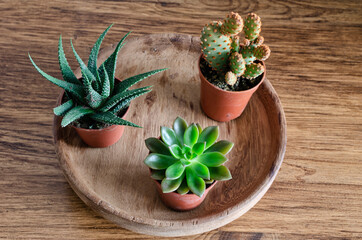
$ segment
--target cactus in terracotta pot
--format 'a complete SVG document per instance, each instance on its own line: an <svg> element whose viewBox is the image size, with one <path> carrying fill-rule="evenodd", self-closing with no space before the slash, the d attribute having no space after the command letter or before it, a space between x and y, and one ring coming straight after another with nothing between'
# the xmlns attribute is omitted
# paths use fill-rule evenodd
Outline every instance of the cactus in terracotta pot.
<svg viewBox="0 0 362 240"><path fill-rule="evenodd" d="M217 21L212 22L204 27L201 33L201 46L204 57L208 64L221 75L224 76L225 82L230 85L234 85L237 81L237 77L243 77L247 79L252 80L262 74L265 70L264 65L255 60L264 61L270 56L270 50L267 45L263 45L264 39L260 34L261 28L261 21L259 16L254 13L249 13L243 20L238 13L231 12L231 14L226 17L223 22ZM245 38L240 44L240 38L238 34L242 33L243 31Z"/></svg>

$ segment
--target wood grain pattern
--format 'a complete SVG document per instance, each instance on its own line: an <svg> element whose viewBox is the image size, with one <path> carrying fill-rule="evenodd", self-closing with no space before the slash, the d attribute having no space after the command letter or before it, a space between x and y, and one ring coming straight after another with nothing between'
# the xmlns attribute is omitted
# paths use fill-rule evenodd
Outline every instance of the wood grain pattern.
<svg viewBox="0 0 362 240"><path fill-rule="evenodd" d="M97 37L111 22L115 23L104 42L104 46L114 43L129 30L133 30L133 36L155 33L175 32L198 36L203 25L212 20L223 17L231 10L244 14L253 11L262 16L263 26L262 34L273 52L267 62L268 77L282 101L288 123L288 146L283 164L276 180L268 192L254 208L237 220L217 230L185 239L362 239L362 178L361 174L362 138L362 85L361 81L362 47L362 7L359 0L339 1L335 0L277 1L254 0L238 1L109 1L32 1L8 0L0 2L0 84L0 238L19 239L159 239L134 233L121 228L98 216L83 203L70 188L62 173L55 154L52 137L52 108L55 104L60 89L46 81L34 69L26 56L29 51L38 65L54 76L61 77L57 61L57 39L62 32L66 54L73 68L77 67L76 61L71 55L68 39L72 38L78 53L85 59Z"/></svg>
<svg viewBox="0 0 362 240"><path fill-rule="evenodd" d="M136 86L137 88L152 85L152 91L144 97L134 100L125 119L135 121L144 129L127 128L119 142L107 148L87 148L73 128L60 128L61 118L55 116L54 127L55 143L61 166L72 187L81 198L85 202L99 214L127 229L146 234L160 236L181 236L198 234L218 228L238 218L258 202L269 188L274 180L283 160L286 144L286 125L284 112L278 97L268 80L263 83L239 119L225 123L218 123L208 118L202 111L200 105L200 83L198 65L200 53L200 40L196 37L177 34L154 34L136 38L128 38L127 48L122 48L117 63L116 77L123 79L142 73L167 66L168 70L144 81ZM163 205L149 176L148 168L143 162L148 153L143 140L149 137L158 137L160 126L171 126L176 116L181 116L190 123L197 122L204 126L218 125L220 129L219 139L227 139L235 143L232 153L227 154L229 160L226 164L229 168L233 177L230 181L218 183L212 190L202 205L193 211L183 212L174 212ZM99 56L99 65L113 53L115 46L104 49Z"/></svg>

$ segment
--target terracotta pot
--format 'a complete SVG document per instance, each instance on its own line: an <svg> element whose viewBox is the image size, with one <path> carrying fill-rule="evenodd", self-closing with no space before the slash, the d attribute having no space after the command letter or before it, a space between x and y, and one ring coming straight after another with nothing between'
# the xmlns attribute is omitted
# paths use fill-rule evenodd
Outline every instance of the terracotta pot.
<svg viewBox="0 0 362 240"><path fill-rule="evenodd" d="M263 74L262 79L256 86L250 89L242 91L226 91L219 88L210 83L203 75L200 68L200 62L202 55L201 53L198 63L199 73L201 81L201 106L206 115L211 118L217 121L223 122L232 120L240 116L247 105L251 97L265 79L266 69ZM266 67L265 66L264 62L261 63Z"/></svg>
<svg viewBox="0 0 362 240"><path fill-rule="evenodd" d="M180 211L185 211L193 209L199 206L204 200L210 190L214 187L217 182L218 181L214 181L209 187L207 187L202 197L200 197L194 194L187 194L181 195L175 192L167 193L163 193L162 190L161 185L158 181L154 180L156 187L161 199L165 205L172 209Z"/></svg>
<svg viewBox="0 0 362 240"><path fill-rule="evenodd" d="M80 128L72 126L77 132L78 134L84 142L88 145L92 147L98 148L102 148L110 146L117 142L123 134L125 126L121 125L112 125L108 127L101 129L90 129ZM122 118L126 116L128 112L129 108L128 107L125 113L122 117Z"/></svg>

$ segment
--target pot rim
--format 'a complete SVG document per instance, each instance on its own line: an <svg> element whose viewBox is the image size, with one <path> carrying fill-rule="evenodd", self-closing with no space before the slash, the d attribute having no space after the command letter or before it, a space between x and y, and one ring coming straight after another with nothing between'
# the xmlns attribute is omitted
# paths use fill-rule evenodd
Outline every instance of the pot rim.
<svg viewBox="0 0 362 240"><path fill-rule="evenodd" d="M203 58L203 53L201 53L198 62L198 67L199 73L202 77L202 78L200 77L201 80L205 82L210 86L211 86L215 89L219 91L224 92L230 94L237 94L249 92L255 91L253 90L257 88L261 85L265 78L266 74L266 66L264 62L265 61L260 61L263 65L265 69L263 73L263 76L260 82L252 88L246 90L238 91L230 91L224 90L216 86L209 82L206 78L202 73L200 67L200 63L202 56Z"/></svg>

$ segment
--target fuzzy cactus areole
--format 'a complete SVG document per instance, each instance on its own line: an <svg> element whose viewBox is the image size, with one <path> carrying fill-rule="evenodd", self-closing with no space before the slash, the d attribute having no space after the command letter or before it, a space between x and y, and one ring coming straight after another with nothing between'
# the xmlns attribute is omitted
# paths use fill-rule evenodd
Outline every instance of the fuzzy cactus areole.
<svg viewBox="0 0 362 240"><path fill-rule="evenodd" d="M203 54L203 56L207 63L224 81L227 85L232 86L238 82L237 79L242 78L253 82L255 78L264 73L265 69L263 65L260 61L265 61L270 55L270 50L268 46L263 44L264 38L260 35L261 29L261 19L256 13L249 13L244 19L237 13L232 12L222 21L215 21L205 25L201 32L201 47ZM241 40L241 33L243 33L243 40ZM218 84L219 86L223 84Z"/></svg>

